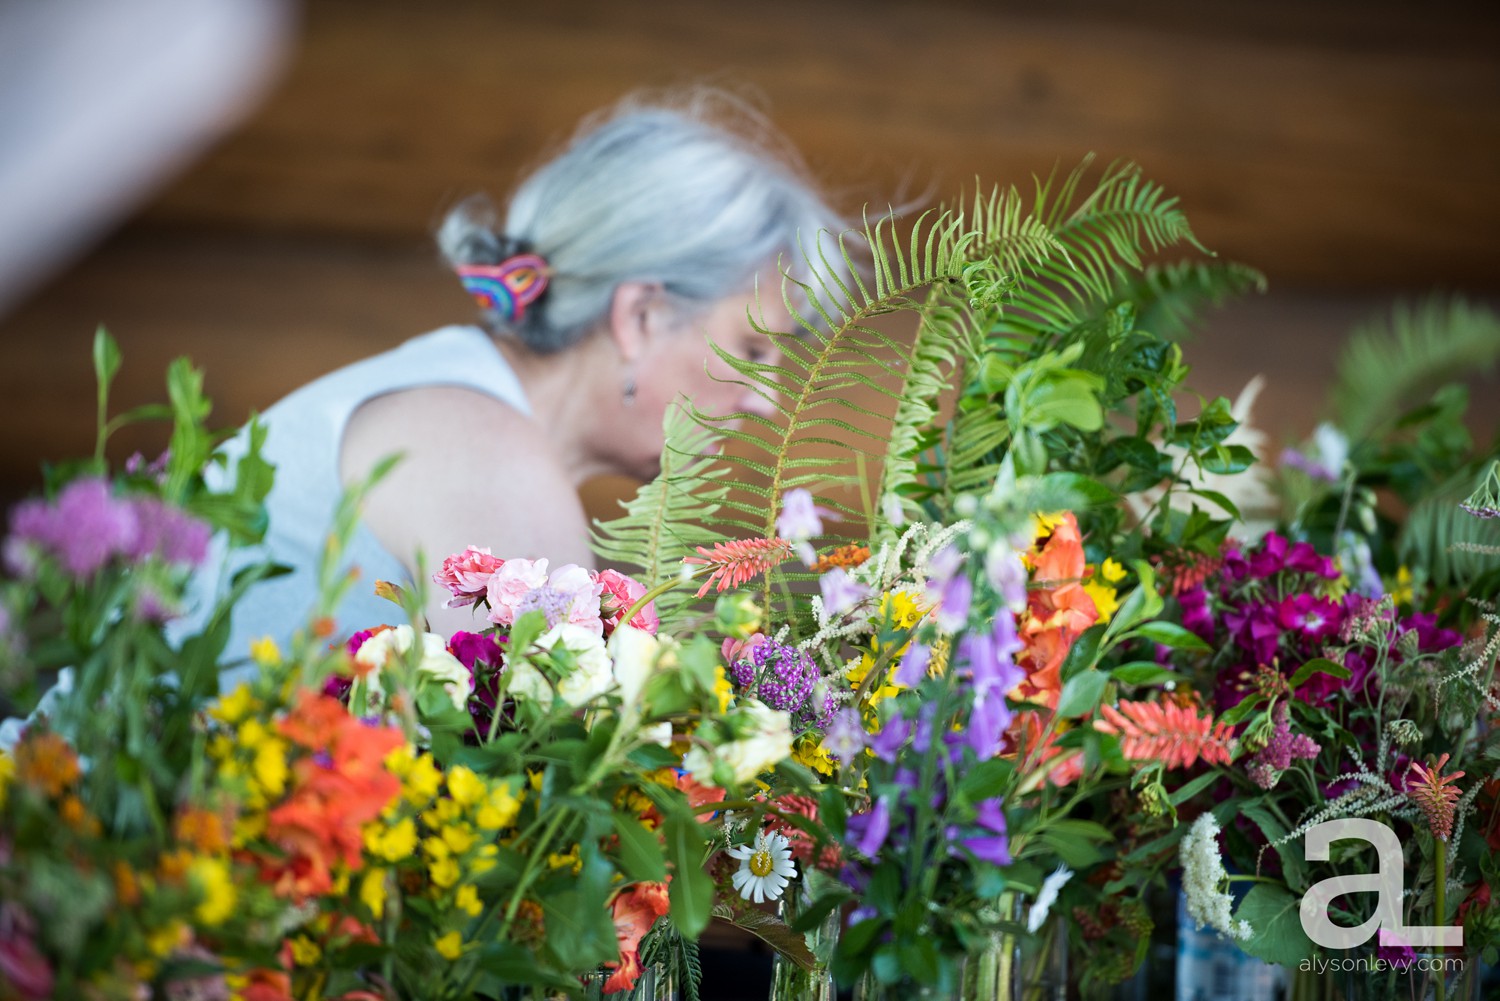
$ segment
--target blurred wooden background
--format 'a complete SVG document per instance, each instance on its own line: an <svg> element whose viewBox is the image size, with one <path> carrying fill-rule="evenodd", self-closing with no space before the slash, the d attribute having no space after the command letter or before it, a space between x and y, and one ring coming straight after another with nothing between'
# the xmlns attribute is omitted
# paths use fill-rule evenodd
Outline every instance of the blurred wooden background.
<svg viewBox="0 0 1500 1001"><path fill-rule="evenodd" d="M95 325L106 324L120 340L127 361L116 395L121 406L162 399L161 374L170 358L185 353L204 367L220 421L229 425L323 370L472 314L467 298L440 265L427 237L444 206L477 189L501 196L585 115L635 88L707 80L755 92L845 210L916 196L951 197L975 180L1027 185L1032 174L1073 165L1087 152L1134 159L1181 200L1205 245L1266 272L1271 293L1212 313L1187 353L1200 391L1233 395L1257 371L1269 376L1256 421L1284 440L1311 431L1338 346L1352 324L1385 310L1395 298L1442 289L1494 301L1500 290L1500 36L1489 4L1146 0L1123 4L860 0L765 0L756 4L671 0L642 4L573 0L536 6L476 0L309 0L282 78L256 113L92 250L0 319L0 396L8 406L0 447L0 498L34 488L39 462L90 450L93 391L88 346ZM1500 391L1492 380L1476 383L1476 427L1492 435L1500 417Z"/></svg>

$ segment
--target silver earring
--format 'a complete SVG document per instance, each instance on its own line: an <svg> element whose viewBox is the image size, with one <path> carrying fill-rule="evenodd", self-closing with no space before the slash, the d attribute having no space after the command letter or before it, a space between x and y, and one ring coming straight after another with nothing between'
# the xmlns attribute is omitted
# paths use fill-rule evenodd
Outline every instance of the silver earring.
<svg viewBox="0 0 1500 1001"><path fill-rule="evenodd" d="M624 387L622 399L623 404L627 407L633 406L635 402L637 394L637 385L633 376L628 377Z"/></svg>

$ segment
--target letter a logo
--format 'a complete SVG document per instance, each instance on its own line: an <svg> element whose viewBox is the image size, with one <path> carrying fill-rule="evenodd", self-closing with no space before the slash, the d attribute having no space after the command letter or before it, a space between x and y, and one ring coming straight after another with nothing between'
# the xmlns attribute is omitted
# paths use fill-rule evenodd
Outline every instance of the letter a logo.
<svg viewBox="0 0 1500 1001"><path fill-rule="evenodd" d="M1422 947L1461 947L1463 942L1462 926L1403 926L1400 907L1404 889L1402 849L1394 831L1386 825L1364 818L1343 818L1314 825L1306 834L1305 855L1309 861L1328 861L1331 842L1347 839L1363 840L1375 846L1379 859L1378 872L1331 877L1314 884L1302 898L1299 915L1304 931L1313 942L1327 949L1352 949L1362 945L1379 930L1382 943L1396 936L1406 944ZM1356 892L1372 892L1379 895L1373 915L1358 926L1344 927L1333 923L1328 906L1335 897Z"/></svg>

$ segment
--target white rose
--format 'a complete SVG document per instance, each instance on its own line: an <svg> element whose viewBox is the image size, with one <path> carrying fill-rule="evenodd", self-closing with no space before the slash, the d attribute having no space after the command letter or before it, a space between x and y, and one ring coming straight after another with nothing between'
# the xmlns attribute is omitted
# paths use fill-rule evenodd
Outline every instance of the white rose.
<svg viewBox="0 0 1500 1001"><path fill-rule="evenodd" d="M415 632L410 625L401 625L381 632L367 639L355 654L355 662L367 669L364 682L370 706L375 709L384 704L381 675L386 666L410 652L415 638ZM442 685L456 708L462 710L472 689L470 673L447 649L443 637L430 633L422 633L422 656L417 667L417 685L431 681Z"/></svg>
<svg viewBox="0 0 1500 1001"><path fill-rule="evenodd" d="M612 689L616 684L610 659L602 638L586 628L570 623L559 623L537 640L539 646L549 650L559 645L575 656L576 666L557 686L557 694L569 705L575 708L585 705Z"/></svg>
<svg viewBox="0 0 1500 1001"><path fill-rule="evenodd" d="M621 625L614 631L607 646L614 659L614 676L620 687L622 699L628 704L637 700L654 670L660 643L656 637L645 631L626 625Z"/></svg>

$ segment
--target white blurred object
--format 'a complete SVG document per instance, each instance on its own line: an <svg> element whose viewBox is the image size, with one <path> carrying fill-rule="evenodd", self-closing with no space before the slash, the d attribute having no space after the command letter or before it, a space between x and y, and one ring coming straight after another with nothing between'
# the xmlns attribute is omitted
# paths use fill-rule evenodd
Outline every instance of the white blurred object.
<svg viewBox="0 0 1500 1001"><path fill-rule="evenodd" d="M282 64L294 22L292 0L6 0L0 3L0 316L7 312L33 287L74 258L244 116L260 98Z"/></svg>

